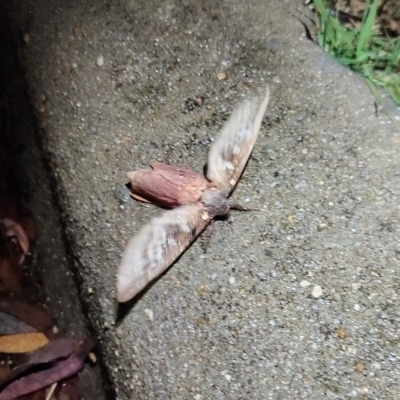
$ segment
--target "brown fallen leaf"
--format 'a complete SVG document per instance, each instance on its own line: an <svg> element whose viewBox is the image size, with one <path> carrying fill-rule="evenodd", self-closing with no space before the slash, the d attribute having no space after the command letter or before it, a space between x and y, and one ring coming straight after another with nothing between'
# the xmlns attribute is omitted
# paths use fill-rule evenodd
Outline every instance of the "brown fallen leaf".
<svg viewBox="0 0 400 400"><path fill-rule="evenodd" d="M0 310L0 335L6 335L22 333L31 333L37 331L33 327L11 315Z"/></svg>
<svg viewBox="0 0 400 400"><path fill-rule="evenodd" d="M2 336L0 338L0 353L24 353L36 350L49 342L47 338L43 333L39 332L33 333L26 333L10 335Z"/></svg>
<svg viewBox="0 0 400 400"><path fill-rule="evenodd" d="M31 262L34 258L25 256L35 253L35 245L37 237L37 230L35 221L31 212L24 207L17 198L4 191L0 193L0 290L11 292L21 292L24 281L24 271L17 267L26 261Z"/></svg>
<svg viewBox="0 0 400 400"><path fill-rule="evenodd" d="M4 297L0 298L0 310L15 317L19 320L22 321L31 326L37 331L42 332L49 334L52 328L55 323L54 318L52 317L48 308L40 304L31 305L21 300L16 299L12 299Z"/></svg>
<svg viewBox="0 0 400 400"><path fill-rule="evenodd" d="M24 262L30 250L30 241L25 231L22 226L10 218L7 217L0 219L0 290L10 292L20 292L22 288L21 285L24 276L22 268L20 267Z"/></svg>
<svg viewBox="0 0 400 400"><path fill-rule="evenodd" d="M0 366L0 381L2 381L7 377L10 372L10 368L8 363L1 363Z"/></svg>
<svg viewBox="0 0 400 400"><path fill-rule="evenodd" d="M23 254L27 254L29 251L29 240L27 235L22 227L16 222L9 218L4 218L0 222L4 227L6 232L5 233L7 237L11 241L20 247Z"/></svg>
<svg viewBox="0 0 400 400"><path fill-rule="evenodd" d="M0 256L0 291L4 292L8 292L19 293L22 289L21 285L22 277L22 272L19 261L20 259L20 253L17 258L13 257L4 256Z"/></svg>
<svg viewBox="0 0 400 400"><path fill-rule="evenodd" d="M45 390L41 390L24 396L22 396L18 397L18 400L44 400L45 398ZM58 400L53 398L52 400ZM68 400L70 399L66 399L64 400Z"/></svg>
<svg viewBox="0 0 400 400"><path fill-rule="evenodd" d="M84 360L94 345L93 339L88 337L79 345L71 339L65 338L56 339L34 352L30 356L27 363L21 365L13 369L8 376L5 381L0 383L0 400L12 400L26 394L31 393L51 385L74 375L83 369L84 365Z"/></svg>
<svg viewBox="0 0 400 400"><path fill-rule="evenodd" d="M0 219L3 220L7 218L11 220L20 225L25 232L28 238L30 243L36 242L37 236L37 229L35 221L31 212L24 207L14 196L11 196L6 193L0 193Z"/></svg>

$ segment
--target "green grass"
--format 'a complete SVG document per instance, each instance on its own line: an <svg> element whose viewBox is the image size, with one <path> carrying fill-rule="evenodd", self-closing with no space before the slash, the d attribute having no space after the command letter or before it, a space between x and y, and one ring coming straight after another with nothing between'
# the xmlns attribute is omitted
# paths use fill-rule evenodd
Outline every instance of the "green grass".
<svg viewBox="0 0 400 400"><path fill-rule="evenodd" d="M316 10L320 17L320 25L317 40L318 44L340 62L362 76L375 96L378 104L377 88L382 87L387 91L397 105L400 106L400 37L393 38L382 35L374 29L379 4L379 0L369 0L365 9L360 28L352 30L345 27L328 11L324 0L314 0L313 2Z"/></svg>

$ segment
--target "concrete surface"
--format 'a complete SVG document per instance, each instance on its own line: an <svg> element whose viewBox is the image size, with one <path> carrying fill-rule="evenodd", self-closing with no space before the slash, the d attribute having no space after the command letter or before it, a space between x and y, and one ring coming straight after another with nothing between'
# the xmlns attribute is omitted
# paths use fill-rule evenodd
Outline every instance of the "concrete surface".
<svg viewBox="0 0 400 400"><path fill-rule="evenodd" d="M0 130L2 152L2 169L6 164L10 171L11 181L8 188L4 180L7 175L1 170L1 195L3 199L8 197L14 203L17 199L34 214L37 228L39 234L34 253L35 262L24 270L27 278L32 277L32 282L37 282L37 271L43 284L39 289L34 283L30 290L15 294L16 298L33 304L38 301L47 304L56 319L56 327L60 335L70 337L80 342L90 334L84 313L82 309L75 280L67 261L67 252L63 240L62 228L46 165L42 158L43 153L38 146L36 124L28 98L13 35L13 31L10 27L4 2L0 2L0 92L1 104L0 109L1 117ZM107 385L101 385L104 381L99 366L87 365L80 375L81 393L84 400L101 400L106 399L104 390ZM69 382L70 389L76 386L76 382ZM16 205L17 209L22 210Z"/></svg>
<svg viewBox="0 0 400 400"><path fill-rule="evenodd" d="M333 61L304 37L301 24L290 15L299 5L295 1L179 0L68 1L30 0L13 3L13 20L20 31L21 55L52 168L76 266L83 282L80 288L119 399L398 399L400 395L399 347L400 343L399 280L400 253L399 220L400 132L383 113L376 115L372 96L362 81ZM233 214L229 221L218 223L207 255L202 253L200 240L128 310L120 325L116 328L115 274L125 242L151 217L161 210L129 200L114 190L125 183L125 171L146 167L155 159L201 171L210 144L235 103L269 83L271 90L271 105L248 166L234 195L236 201L258 208L258 212ZM202 96L204 105L193 108L191 98ZM226 72L226 80L218 80L217 73Z"/></svg>

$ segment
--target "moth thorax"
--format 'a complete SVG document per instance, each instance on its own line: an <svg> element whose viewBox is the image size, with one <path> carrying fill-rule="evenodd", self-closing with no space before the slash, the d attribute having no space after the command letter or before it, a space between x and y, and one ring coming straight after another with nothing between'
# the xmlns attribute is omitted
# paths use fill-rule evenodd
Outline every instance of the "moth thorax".
<svg viewBox="0 0 400 400"><path fill-rule="evenodd" d="M229 191L222 189L208 189L203 192L201 199L206 209L211 217L220 216L225 216L229 214L230 208L228 204L228 197Z"/></svg>

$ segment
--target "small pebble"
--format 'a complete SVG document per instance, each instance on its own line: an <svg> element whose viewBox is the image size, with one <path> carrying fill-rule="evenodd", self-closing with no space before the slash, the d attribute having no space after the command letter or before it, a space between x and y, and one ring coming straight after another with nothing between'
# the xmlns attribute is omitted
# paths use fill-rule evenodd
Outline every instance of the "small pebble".
<svg viewBox="0 0 400 400"><path fill-rule="evenodd" d="M128 188L124 185L121 184L117 184L114 190L114 195L116 199L118 199L121 205L126 203L129 201L130 197L130 192Z"/></svg>
<svg viewBox="0 0 400 400"><path fill-rule="evenodd" d="M234 285L236 281L234 277L230 277L229 279L229 283L232 285Z"/></svg>
<svg viewBox="0 0 400 400"><path fill-rule="evenodd" d="M361 363L357 363L355 367L356 372L360 373L364 372L365 368L365 366Z"/></svg>
<svg viewBox="0 0 400 400"><path fill-rule="evenodd" d="M381 365L377 362L373 362L371 366L373 370L379 370L381 369Z"/></svg>
<svg viewBox="0 0 400 400"><path fill-rule="evenodd" d="M307 181L305 180L301 180L301 181L297 183L294 185L295 189L302 189L307 187L308 185Z"/></svg>
<svg viewBox="0 0 400 400"><path fill-rule="evenodd" d="M100 213L98 214L102 213L103 209L103 204L101 200L95 200L94 202L93 200L93 204L95 211L95 212Z"/></svg>
<svg viewBox="0 0 400 400"><path fill-rule="evenodd" d="M144 311L146 315L150 321L153 321L154 317L154 315L153 311L149 309L145 309Z"/></svg>
<svg viewBox="0 0 400 400"><path fill-rule="evenodd" d="M348 354L352 354L353 355L357 353L357 349L356 348L352 346L348 346L346 350Z"/></svg>
<svg viewBox="0 0 400 400"><path fill-rule="evenodd" d="M300 283L300 285L302 288L306 288L306 287L310 286L310 282L306 280L302 280Z"/></svg>
<svg viewBox="0 0 400 400"><path fill-rule="evenodd" d="M336 292L336 293L333 294L333 298L335 301L339 301L341 300L341 296L340 294Z"/></svg>
<svg viewBox="0 0 400 400"><path fill-rule="evenodd" d="M230 382L232 380L232 376L228 374L227 374L224 376L227 381Z"/></svg>
<svg viewBox="0 0 400 400"><path fill-rule="evenodd" d="M217 79L220 80L225 80L227 76L226 75L224 72L221 72L217 74Z"/></svg>
<svg viewBox="0 0 400 400"><path fill-rule="evenodd" d="M253 284L250 282L246 282L243 286L240 292L243 293L246 291L249 291L253 289Z"/></svg>
<svg viewBox="0 0 400 400"><path fill-rule="evenodd" d="M354 307L355 311L360 311L360 305L359 304L355 304Z"/></svg>
<svg viewBox="0 0 400 400"><path fill-rule="evenodd" d="M258 272L257 275L258 278L262 281L266 280L267 278L266 274L264 273L266 272Z"/></svg>
<svg viewBox="0 0 400 400"><path fill-rule="evenodd" d="M104 65L104 58L103 56L99 56L97 59L97 66L101 67L102 66Z"/></svg>
<svg viewBox="0 0 400 400"><path fill-rule="evenodd" d="M207 291L205 286L201 284L200 284L196 286L196 290L198 294L204 298L207 297Z"/></svg>
<svg viewBox="0 0 400 400"><path fill-rule="evenodd" d="M319 230L317 231L321 231L326 228L327 228L327 224L322 223L320 224L319 224L317 228Z"/></svg>
<svg viewBox="0 0 400 400"><path fill-rule="evenodd" d="M338 338L342 339L346 338L347 334L344 328L342 327L338 327L336 330L336 334L338 337Z"/></svg>
<svg viewBox="0 0 400 400"><path fill-rule="evenodd" d="M210 278L210 279L214 281L215 280L217 279L218 275L219 274L213 273Z"/></svg>
<svg viewBox="0 0 400 400"><path fill-rule="evenodd" d="M323 294L323 292L321 286L317 285L315 285L312 290L311 294L314 298L318 298L322 296Z"/></svg>

